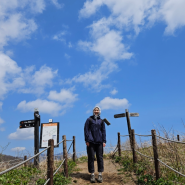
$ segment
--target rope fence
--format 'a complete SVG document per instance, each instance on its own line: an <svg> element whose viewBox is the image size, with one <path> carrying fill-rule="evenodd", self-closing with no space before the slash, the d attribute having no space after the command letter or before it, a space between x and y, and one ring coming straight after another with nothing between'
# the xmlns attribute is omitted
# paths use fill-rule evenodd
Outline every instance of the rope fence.
<svg viewBox="0 0 185 185"><path fill-rule="evenodd" d="M185 142L183 142L172 140L165 138L164 138L160 136L156 135L158 137L165 140L177 143L185 144Z"/></svg>
<svg viewBox="0 0 185 185"><path fill-rule="evenodd" d="M122 137L128 136L130 135L119 135Z"/></svg>
<svg viewBox="0 0 185 185"><path fill-rule="evenodd" d="M143 154L136 150L135 149L136 152L143 156L151 159L154 160L154 158L147 156Z"/></svg>
<svg viewBox="0 0 185 185"><path fill-rule="evenodd" d="M133 129L132 129L130 134L128 135L120 135L119 131L118 134L118 144L115 150L114 151L113 156L118 150L119 152L119 156L121 156L121 150L123 150L120 143L120 136L124 137L125 136L130 136L130 143L131 149L127 151L132 151L133 153L133 162L136 163L137 161L137 157L136 153L140 154L140 155L148 158L154 160L155 165L156 179L156 180L160 178L159 162L166 166L166 167L170 169L176 173L184 177L185 177L185 175L174 169L163 162L158 158L157 141L157 137L162 139L176 143L178 143L185 144L185 142L180 142L179 139L179 135L177 135L178 141L173 140L156 135L156 131L155 130L151 130L151 135L147 135L135 134ZM154 157L152 157L145 155L141 153L137 150L136 149L135 135L138 136L150 137L152 136L152 142ZM174 149L173 152L175 152Z"/></svg>
<svg viewBox="0 0 185 185"><path fill-rule="evenodd" d="M53 183L53 176L56 174L63 164L64 164L64 171L65 177L68 177L68 171L67 160L69 151L73 144L73 152L71 153L73 157L73 161L77 160L76 159L76 153L75 140L75 136L73 136L73 140L66 140L66 136L64 135L62 141L56 144L58 145L55 146L61 145L59 144L63 143L63 160L60 165L55 171L53 174L54 162L54 140L52 139L48 140L48 147L46 148L42 151L33 156L26 160L27 156L24 157L26 157L24 161L20 163L19 162L21 161L19 161L15 163L19 163L14 166L7 169L1 172L0 171L0 175L2 175L14 169L15 169L24 164L25 165L31 160L38 156L44 152L47 151L47 156L43 156L41 157L46 157L47 161L47 179L45 183L45 185L49 183L49 185L52 185ZM68 150L67 152L66 141L72 141ZM4 161L0 163L0 166L4 165L5 162ZM19 159L17 159L15 160L11 160L8 162L13 161L13 162L15 161ZM11 165L16 164L14 163L10 164L9 165ZM7 167L7 164L5 164L6 165ZM38 165L37 167L39 167Z"/></svg>

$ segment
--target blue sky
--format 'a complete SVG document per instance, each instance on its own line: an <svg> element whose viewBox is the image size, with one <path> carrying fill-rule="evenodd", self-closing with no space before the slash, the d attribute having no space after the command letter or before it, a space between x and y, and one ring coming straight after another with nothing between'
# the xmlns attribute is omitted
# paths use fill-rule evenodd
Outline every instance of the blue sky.
<svg viewBox="0 0 185 185"><path fill-rule="evenodd" d="M106 118L111 122L111 126L106 126L107 134L107 145L115 145L117 141L117 131L123 135L128 133L125 118L114 119L114 114L123 113L128 108L130 112L138 112L141 116L131 118L131 125L137 134L148 134L161 123L168 131L173 127L177 134L181 134L185 131L182 122L185 118L184 74L185 64L185 23L184 14L185 1L181 0L121 0L88 0L84 1L50 0L1 0L0 5L0 129L1 141L0 146L4 146L10 141L10 145L3 153L10 155L15 155L17 150L24 152L33 152L33 129L18 129L20 120L33 119L34 108L38 108L41 116L41 123L47 123L49 119L60 123L60 141L65 134L69 140L75 135L76 137L77 151L85 151L84 132L84 124L87 118L92 114L92 110L95 105L99 105L102 110L101 118ZM62 150L61 146L56 152Z"/></svg>

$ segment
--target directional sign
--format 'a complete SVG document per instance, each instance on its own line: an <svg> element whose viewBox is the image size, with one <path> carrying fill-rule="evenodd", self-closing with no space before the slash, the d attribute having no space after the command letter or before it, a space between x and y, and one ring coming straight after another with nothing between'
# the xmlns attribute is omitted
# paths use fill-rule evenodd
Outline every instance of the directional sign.
<svg viewBox="0 0 185 185"><path fill-rule="evenodd" d="M130 113L130 117L138 117L139 115L139 113Z"/></svg>
<svg viewBox="0 0 185 185"><path fill-rule="evenodd" d="M36 123L35 125L35 120L23 120L25 121L20 121L20 126L19 127L20 129L24 128L35 127Z"/></svg>
<svg viewBox="0 0 185 185"><path fill-rule="evenodd" d="M118 114L114 115L114 119L115 118L125 117L127 115L124 113L120 114Z"/></svg>
<svg viewBox="0 0 185 185"><path fill-rule="evenodd" d="M126 117L126 113L121 113L123 114L118 114L114 115L114 118ZM139 115L139 113L130 113L130 117L138 117Z"/></svg>

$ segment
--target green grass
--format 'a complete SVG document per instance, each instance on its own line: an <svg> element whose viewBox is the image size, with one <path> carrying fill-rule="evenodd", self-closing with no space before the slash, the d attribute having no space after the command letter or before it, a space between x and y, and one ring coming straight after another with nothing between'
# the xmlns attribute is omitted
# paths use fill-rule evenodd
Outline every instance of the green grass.
<svg viewBox="0 0 185 185"><path fill-rule="evenodd" d="M0 176L0 184L3 185L11 185L9 184L16 185L29 185L27 184L43 185L46 181L47 180L46 177L47 175L42 173L43 171L43 169L38 169L34 167L20 167L20 168L12 170ZM70 183L71 181L71 179L70 174L74 172L74 171L78 171L77 164L71 160L68 159L68 170L69 178L66 178L64 175L63 165L61 168L55 175L53 179L54 183L54 185L65 185ZM56 161L55 164L55 169L54 171L58 168L61 163L61 161Z"/></svg>
<svg viewBox="0 0 185 185"><path fill-rule="evenodd" d="M133 163L133 161L132 152L129 152L123 151L121 157L117 156L114 157L113 160L121 165L121 168L118 170L120 174L125 172L129 172L131 175L131 172L135 172L135 174L137 178L136 184L141 185L173 185L178 183L179 184L185 184L185 178L179 175L171 170L160 164L160 172L161 178L156 181L155 179L155 175L154 162L149 160L148 158L142 157L138 154L137 153L138 160L136 164ZM167 151L165 149L166 155L170 158L167 160L172 162L168 164L168 165L177 170L178 167L182 169L184 166L179 165L179 166L174 163L173 162L172 157L174 156L167 155ZM142 153L149 156L152 156L150 152L150 151L145 150L148 148L146 148L138 150ZM161 150L159 153L162 155ZM183 155L183 154L184 153L180 154Z"/></svg>

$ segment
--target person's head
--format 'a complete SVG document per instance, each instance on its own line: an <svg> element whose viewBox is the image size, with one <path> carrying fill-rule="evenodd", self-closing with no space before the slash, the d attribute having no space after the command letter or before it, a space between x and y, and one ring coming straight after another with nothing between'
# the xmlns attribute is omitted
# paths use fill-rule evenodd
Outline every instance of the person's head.
<svg viewBox="0 0 185 185"><path fill-rule="evenodd" d="M99 116L101 114L101 110L100 107L96 106L97 107L94 107L93 111L93 115Z"/></svg>

